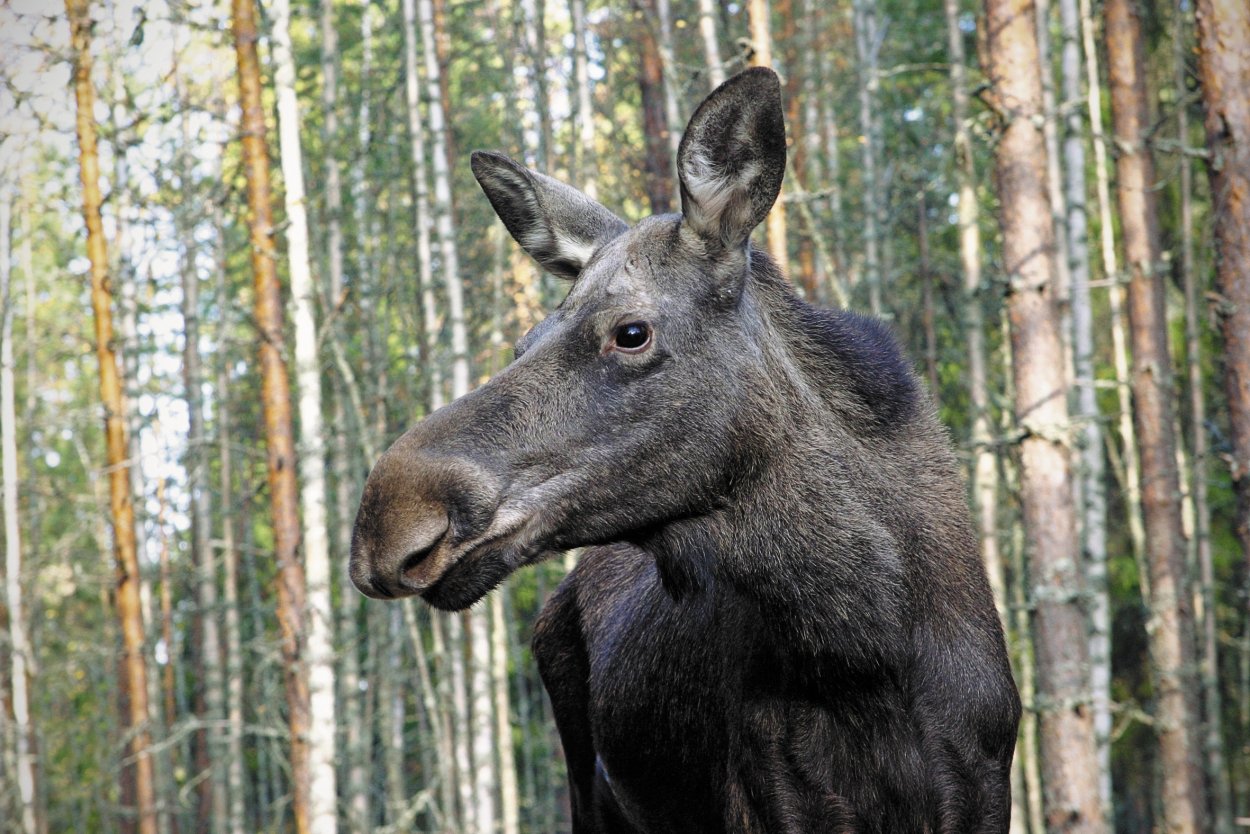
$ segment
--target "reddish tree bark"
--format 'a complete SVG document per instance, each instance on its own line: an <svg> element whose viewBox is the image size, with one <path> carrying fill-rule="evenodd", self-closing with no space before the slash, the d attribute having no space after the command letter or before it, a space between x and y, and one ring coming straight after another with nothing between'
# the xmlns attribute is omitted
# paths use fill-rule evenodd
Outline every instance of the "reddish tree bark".
<svg viewBox="0 0 1250 834"><path fill-rule="evenodd" d="M1105 830L1098 792L1098 763L1088 691L1086 622L1079 604L1079 545L1066 442L1068 417L1062 343L1053 292L1054 256L1053 222L1047 188L1046 148L1042 128L1042 85L1032 0L986 0L985 69L994 103L1004 124L995 160L1005 269L1009 278L1008 313L1011 329L1016 418L1021 430L1021 494L1026 535L1031 544L1030 575L1035 594L1033 601L1045 814L1050 832L1101 832Z"/></svg>
<svg viewBox="0 0 1250 834"><path fill-rule="evenodd" d="M1200 831L1205 810L1204 787L1196 734L1195 663L1190 596L1184 573L1185 549L1181 522L1174 428L1173 379L1168 341L1164 271L1161 257L1153 159L1145 140L1151 123L1140 22L1130 0L1107 0L1105 26L1117 173L1117 194L1126 267L1129 273L1128 298L1133 364L1131 374L1134 423L1141 464L1141 502L1146 534L1146 556L1150 576L1148 633L1155 681L1165 823L1167 832Z"/></svg>
<svg viewBox="0 0 1250 834"><path fill-rule="evenodd" d="M108 257L101 216L102 201L94 110L96 96L92 82L91 22L88 0L66 0L75 65L74 80L77 110L76 130L79 143L84 222L86 226L97 356L100 372L99 389L104 411L111 516L116 579L114 598L123 644L119 672L124 734L129 737L126 756L134 764L121 767L123 796L132 795L137 815L137 830L143 834L156 834L154 773L149 749L147 673L144 654L145 639L139 591L140 578L135 534L125 413L115 350L112 317L112 291L108 270Z"/></svg>
<svg viewBox="0 0 1250 834"><path fill-rule="evenodd" d="M232 24L238 68L238 80L242 114L242 147L247 183L251 262L254 275L254 320L260 334L259 351L268 478L276 565L277 613L280 627L290 738L292 809L297 833L306 834L309 820L309 768L307 742L309 719L309 688L303 661L305 578L299 555L300 533L289 379L284 360L283 306L281 288L277 274L269 164L261 75L256 46L258 38L254 0L232 0Z"/></svg>
<svg viewBox="0 0 1250 834"><path fill-rule="evenodd" d="M657 16L653 0L642 0L645 10L635 11L637 38L639 53L639 80L645 149L644 172L644 187L648 197L652 213L659 214L673 211L673 189L670 135L665 112L663 67L661 54L649 21Z"/></svg>

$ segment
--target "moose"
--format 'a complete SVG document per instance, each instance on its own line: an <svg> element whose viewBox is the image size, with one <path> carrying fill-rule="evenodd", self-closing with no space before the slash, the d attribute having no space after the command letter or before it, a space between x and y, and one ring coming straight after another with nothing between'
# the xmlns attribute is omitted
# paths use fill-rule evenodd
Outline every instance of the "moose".
<svg viewBox="0 0 1250 834"><path fill-rule="evenodd" d="M367 479L354 529L349 575L362 593L380 600L415 595L451 612L472 606L517 568L574 548L586 548L535 624L533 647L566 755L574 831L613 834L752 832L956 833L1008 831L1010 807L1009 771L1021 709L948 434L887 327L872 318L808 305L749 238L779 195L787 156L780 86L773 71L755 67L727 80L696 109L678 148L681 213L648 217L632 227L582 192L496 153L474 152L472 172L510 234L544 269L572 283L564 301L515 345L515 360L485 385L421 420L384 452Z"/></svg>

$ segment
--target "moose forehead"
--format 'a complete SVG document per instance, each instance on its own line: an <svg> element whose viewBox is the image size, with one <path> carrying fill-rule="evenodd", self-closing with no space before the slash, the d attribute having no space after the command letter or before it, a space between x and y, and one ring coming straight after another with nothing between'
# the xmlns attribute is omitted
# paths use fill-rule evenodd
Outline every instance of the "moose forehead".
<svg viewBox="0 0 1250 834"><path fill-rule="evenodd" d="M699 240L684 230L680 214L650 216L598 248L592 255L570 291L562 307L567 312L588 307L628 307L669 309L685 300L694 300L707 285L714 274L734 265L707 257ZM736 267L740 269L746 264L740 260Z"/></svg>

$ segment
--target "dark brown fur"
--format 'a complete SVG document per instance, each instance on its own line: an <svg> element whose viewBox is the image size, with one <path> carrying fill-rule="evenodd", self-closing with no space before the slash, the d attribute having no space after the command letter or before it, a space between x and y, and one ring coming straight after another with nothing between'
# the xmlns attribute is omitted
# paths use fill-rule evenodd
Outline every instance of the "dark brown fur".
<svg viewBox="0 0 1250 834"><path fill-rule="evenodd" d="M871 319L807 306L747 238L775 200L784 166L779 90L771 72L756 69L728 81L695 113L679 154L684 213L650 218L632 229L580 193L496 155L474 154L474 172L509 230L545 267L576 280L564 304L518 344L517 360L491 382L415 426L381 458L367 482L353 541L352 577L363 592L381 597L417 594L443 609L467 608L516 568L566 548L590 547L539 617L533 644L565 746L577 832L1006 832L1010 765L1020 707L947 435L886 328ZM645 321L652 339L638 352L620 350L621 326Z"/></svg>

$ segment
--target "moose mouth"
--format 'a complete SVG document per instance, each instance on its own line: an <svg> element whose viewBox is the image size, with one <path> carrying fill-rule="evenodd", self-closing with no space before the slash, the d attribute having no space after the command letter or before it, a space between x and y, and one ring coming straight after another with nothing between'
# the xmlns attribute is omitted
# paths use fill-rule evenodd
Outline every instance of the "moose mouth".
<svg viewBox="0 0 1250 834"><path fill-rule="evenodd" d="M470 607L503 582L509 575L520 567L540 561L555 552L538 545L524 542L517 536L504 536L476 544L466 551L430 586L419 592L420 597L433 607L446 611L459 611Z"/></svg>

